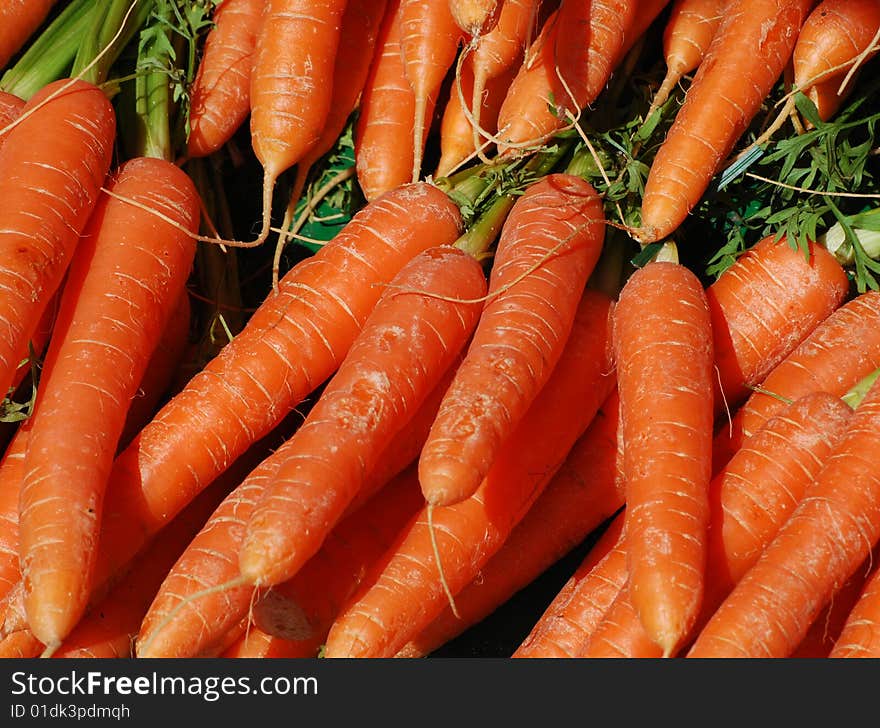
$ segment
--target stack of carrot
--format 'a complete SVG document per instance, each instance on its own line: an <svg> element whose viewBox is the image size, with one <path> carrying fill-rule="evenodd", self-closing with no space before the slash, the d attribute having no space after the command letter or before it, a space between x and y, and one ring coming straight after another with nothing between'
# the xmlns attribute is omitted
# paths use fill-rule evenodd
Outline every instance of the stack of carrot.
<svg viewBox="0 0 880 728"><path fill-rule="evenodd" d="M674 0L539 3L528 0L222 0L214 11L191 76L185 147L175 148L167 114L175 99L149 64L140 68L137 112L146 132L132 137L113 84L85 81L83 55L26 101L0 92L0 322L0 380L16 422L0 462L0 656L139 657L416 657L430 654L485 618L589 537L596 542L517 648L513 657L858 656L880 654L880 581L871 558L880 538L880 331L880 292L857 290L846 267L814 239L806 246L771 235L753 244L710 284L682 261L668 239L702 198L793 58L795 83L829 119L849 92L850 77L878 50L880 3L855 0ZM612 239L609 202L584 174L596 157L580 121L649 29L662 23L665 76L647 116L657 115L684 74L696 74L647 176L638 223L620 225L643 254L627 267ZM218 353L180 377L197 319L189 303L205 246L260 248L276 232L272 287ZM332 240L282 273L280 248L298 236L300 196L354 117L354 175L365 202ZM219 237L192 165L233 145L248 118L252 151L262 170L261 221L251 241ZM53 3L22 3L20 23L0 23L0 65L21 51ZM290 173L292 194L280 228L272 226L273 190ZM426 172L436 116L436 180ZM178 0L156 0L150 24ZM138 42L141 54L157 36L150 25ZM721 88L735 75L743 87Z"/></svg>

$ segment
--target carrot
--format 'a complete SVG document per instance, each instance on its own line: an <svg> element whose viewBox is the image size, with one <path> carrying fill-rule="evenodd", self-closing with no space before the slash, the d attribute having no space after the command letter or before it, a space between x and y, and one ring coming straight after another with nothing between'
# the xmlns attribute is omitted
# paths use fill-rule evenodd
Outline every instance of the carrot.
<svg viewBox="0 0 880 728"><path fill-rule="evenodd" d="M839 397L844 395L855 384L880 366L880 292L869 291L851 300L832 313L820 324L782 361L772 370L736 414L731 423L720 430L714 443L715 461L719 467L769 418L784 408L784 400L793 400L812 392L824 391Z"/></svg>
<svg viewBox="0 0 880 728"><path fill-rule="evenodd" d="M694 627L695 632L706 622L744 574L757 560L761 553L793 511L823 464L848 421L851 411L841 400L826 393L816 393L800 399L773 418L750 439L723 470L714 477L709 489L710 511L705 587L700 615ZM620 594L581 656L588 657L661 657L662 651L651 640L640 624L627 594Z"/></svg>
<svg viewBox="0 0 880 728"><path fill-rule="evenodd" d="M498 17L503 6L503 0L448 0L451 13L456 25L471 38L471 42L493 29L498 21Z"/></svg>
<svg viewBox="0 0 880 728"><path fill-rule="evenodd" d="M473 119L473 149L482 148L481 131L483 122L482 113L484 91L491 80L509 73L512 78L503 84L508 88L536 31L540 3L536 0L503 0L496 27L477 38L468 60L474 74L470 106ZM491 125L486 128L497 127L497 111Z"/></svg>
<svg viewBox="0 0 880 728"><path fill-rule="evenodd" d="M188 291L184 290L178 296L176 303L159 341L149 360L138 388L129 405L124 426L119 441L119 450L124 449L139 431L153 418L160 403L172 387L187 346L190 332L191 306Z"/></svg>
<svg viewBox="0 0 880 728"><path fill-rule="evenodd" d="M670 262L653 262L635 272L625 283L615 310L614 342L624 450L623 463L627 507L626 516L628 585L633 603L649 636L670 656L698 617L702 596L708 522L708 488L711 476L712 398L712 338L709 308L700 282L686 267Z"/></svg>
<svg viewBox="0 0 880 728"><path fill-rule="evenodd" d="M880 655L880 579L876 567L866 582L846 618L843 626L828 656L834 658L871 658Z"/></svg>
<svg viewBox="0 0 880 728"><path fill-rule="evenodd" d="M400 45L405 74L414 94L414 117L412 133L413 161L411 182L420 179L425 133L429 127L428 116L435 103L444 78L454 62L462 35L452 16L449 0L400 0Z"/></svg>
<svg viewBox="0 0 880 728"><path fill-rule="evenodd" d="M582 109L593 103L603 89L616 65L637 38L636 27L645 28L660 11L668 0L654 0L637 9L633 0L602 0L589 3L562 3L559 10L546 21L525 62L511 85L499 112L498 123L499 155L508 155L539 146L555 133L579 118Z"/></svg>
<svg viewBox="0 0 880 728"><path fill-rule="evenodd" d="M218 150L231 138L250 113L250 90L252 59L256 44L256 39L267 0L223 0L212 15L213 26L207 35L191 92L190 117L190 130L187 142L187 154L191 157L206 156Z"/></svg>
<svg viewBox="0 0 880 728"><path fill-rule="evenodd" d="M263 223L256 242L264 241L269 234L272 193L278 176L299 161L318 142L330 109L334 64L339 43L341 18L346 4L345 0L268 0L258 32L251 75L250 94L251 113L250 124L253 149L264 170L263 193Z"/></svg>
<svg viewBox="0 0 880 728"><path fill-rule="evenodd" d="M39 656L44 647L30 632L18 632L10 635L0 641L0 658L34 658Z"/></svg>
<svg viewBox="0 0 880 728"><path fill-rule="evenodd" d="M788 656L798 647L822 608L867 557L880 536L880 473L871 465L871 455L880 445L880 384L875 383L855 411L846 429L804 498L753 567L749 570L702 630L688 653L689 657L728 656Z"/></svg>
<svg viewBox="0 0 880 728"><path fill-rule="evenodd" d="M605 354L611 301L601 293L586 291L566 348L549 380L523 420L500 451L487 478L473 496L453 506L436 508L430 521L425 507L407 527L380 573L374 574L333 625L325 646L325 657L393 656L443 611L447 592L439 575L442 571L449 593L459 593L496 553L545 487L576 440L586 429L613 384ZM442 563L438 564L433 557L432 529Z"/></svg>
<svg viewBox="0 0 880 728"><path fill-rule="evenodd" d="M305 658L315 657L315 650L310 646L303 647L303 643L291 640L286 640L267 633L254 626L250 625L236 642L219 656L226 658Z"/></svg>
<svg viewBox="0 0 880 728"><path fill-rule="evenodd" d="M457 239L461 219L453 202L436 188L422 183L398 189L360 210L343 231L314 255L296 266L282 279L279 292L271 294L253 315L244 330L187 383L186 387L166 404L115 461L106 491L95 584L106 584L155 533L257 440L265 435L338 367L385 284L419 251ZM22 628L20 594L13 599L19 604L8 612L4 632Z"/></svg>
<svg viewBox="0 0 880 728"><path fill-rule="evenodd" d="M162 581L191 540L226 494L229 484L219 479L201 494L166 527L162 529L148 547L135 559L129 572L100 603L95 606L76 626L52 656L59 658L133 658L133 643L143 618Z"/></svg>
<svg viewBox="0 0 880 728"><path fill-rule="evenodd" d="M84 82L75 82L66 90L40 106L47 97L69 81L61 81L48 85L25 106L18 125L9 132L0 153L0 245L5 263L0 272L0 287L7 292L0 300L0 317L5 333L0 344L0 392L7 392L20 361L25 357L29 340L53 294L59 286L81 232L95 204L100 187L109 168L115 129L114 111L101 90Z"/></svg>
<svg viewBox="0 0 880 728"><path fill-rule="evenodd" d="M20 503L20 554L29 626L46 646L58 645L81 617L89 596L105 487L129 405L192 266L196 246L186 233L127 203L103 195L99 201L72 262L47 359L47 371L41 379L26 453ZM161 211L192 232L198 228L198 196L190 179L173 164L154 158L137 158L123 164L107 187Z"/></svg>
<svg viewBox="0 0 880 728"><path fill-rule="evenodd" d="M853 65L858 59L862 64L876 54L876 35L880 27L880 5L872 0L824 0L815 7L804 23L795 46L792 59L793 65L794 85L808 96L816 105L820 119L827 120L834 114L853 88L851 82L841 91L841 82L854 70ZM875 45L874 50L868 50L873 41Z"/></svg>
<svg viewBox="0 0 880 728"><path fill-rule="evenodd" d="M615 482L616 434L618 415L618 396L614 392L603 404L586 432L573 446L565 461L536 501L499 550L480 571L479 576L454 597L458 616L448 606L418 635L396 655L412 657L428 654L484 618L518 591L531 582L584 539L623 505L623 494Z"/></svg>
<svg viewBox="0 0 880 728"><path fill-rule="evenodd" d="M238 575L237 556L246 523L274 468L275 459L269 458L224 500L194 539L161 585L141 626L138 644L138 657L184 657L199 654L244 617L253 617L258 627L281 640L296 644L298 650L315 655L342 603L362 579L368 565L389 546L394 536L419 505L419 490L412 472L403 473L364 505L362 510L343 520L329 535L321 549L293 579L265 592L257 601L253 587L204 594L208 585L222 585Z"/></svg>
<svg viewBox="0 0 880 728"><path fill-rule="evenodd" d="M4 130L7 126L18 118L25 104L24 100L12 94L0 91L0 130ZM0 147L1 149L6 135L0 132Z"/></svg>
<svg viewBox="0 0 880 728"><path fill-rule="evenodd" d="M663 105L674 87L678 84L682 77L697 68L705 55L719 25L726 5L726 0L675 0L665 26L663 36L663 50L667 71L645 116L646 120L655 109Z"/></svg>
<svg viewBox="0 0 880 728"><path fill-rule="evenodd" d="M323 539L358 492L378 455L425 399L470 337L480 315L478 302L485 293L485 280L481 267L474 258L456 248L439 248L421 253L394 278L394 286L378 303L336 374L296 434L283 446L284 456L248 522L238 561L242 576L256 586L274 585L290 578L318 549Z"/></svg>
<svg viewBox="0 0 880 728"><path fill-rule="evenodd" d="M585 642L625 582L627 576L625 539L623 535L624 513L620 512L541 616L529 634L511 656L517 658L576 657L581 644Z"/></svg>
<svg viewBox="0 0 880 728"><path fill-rule="evenodd" d="M820 246L810 244L807 256L782 241L776 242L769 235L743 253L706 291L712 317L713 342L718 383L715 388L716 415L739 405L796 346L843 302L850 292L847 274L833 256Z"/></svg>
<svg viewBox="0 0 880 728"><path fill-rule="evenodd" d="M303 191L312 166L334 146L356 106L363 90L375 50L381 24L388 4L387 0L348 0L341 19L340 42L334 65L330 108L319 139L302 157L297 164L290 201L281 228L287 230Z"/></svg>
<svg viewBox="0 0 880 728"><path fill-rule="evenodd" d="M7 448L0 463L0 597L4 596L20 578L18 531L18 507L21 484L24 474L24 462L29 428L26 421L20 425Z"/></svg>
<svg viewBox="0 0 880 728"><path fill-rule="evenodd" d="M459 76L460 92L458 86L453 86L442 117L440 128L440 158L434 177L447 176L468 160L476 153L480 134L474 134L472 118L474 118L473 110L467 110L463 102L467 103L474 98L472 64L465 60ZM500 105L513 77L512 70L499 75L484 83L484 90L478 98L480 109L478 117L485 131L494 134Z"/></svg>
<svg viewBox="0 0 880 728"><path fill-rule="evenodd" d="M686 98L655 157L646 181L641 208L641 227L632 234L643 244L663 239L676 229L702 196L713 176L757 112L791 56L798 33L814 0L733 0L726 10L722 21L688 91Z"/></svg>
<svg viewBox="0 0 880 728"><path fill-rule="evenodd" d="M401 27L402 5L400 0L389 0L376 45L376 51L364 86L355 133L355 152L357 179L366 199L370 201L410 180L414 161L414 150L399 144L400 138L413 139L415 114L415 95L406 77L401 48ZM433 100L429 98L425 115L433 115ZM427 137L428 128L423 129L423 144Z"/></svg>
<svg viewBox="0 0 880 728"><path fill-rule="evenodd" d="M15 55L46 18L56 0L15 0L0 4L0 70Z"/></svg>
<svg viewBox="0 0 880 728"><path fill-rule="evenodd" d="M598 259L604 239L604 215L600 198L589 183L573 175L552 174L531 185L515 202L503 226L494 257L487 302L467 353L443 401L419 460L419 478L428 504L450 505L472 496L489 470L501 445L523 416L552 371L563 350L587 280Z"/></svg>

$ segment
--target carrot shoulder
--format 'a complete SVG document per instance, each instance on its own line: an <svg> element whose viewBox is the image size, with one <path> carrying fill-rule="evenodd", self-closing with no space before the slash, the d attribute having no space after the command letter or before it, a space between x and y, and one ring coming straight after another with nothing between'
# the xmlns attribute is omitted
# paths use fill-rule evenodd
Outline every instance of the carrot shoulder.
<svg viewBox="0 0 880 728"><path fill-rule="evenodd" d="M676 263L654 262L635 272L623 287L615 312L614 345L618 376L623 447L623 473L625 481L628 585L633 603L648 634L668 655L673 653L697 618L702 599L709 511L708 490L711 474L712 404L712 339L709 310L701 282L686 268Z"/></svg>
<svg viewBox="0 0 880 728"><path fill-rule="evenodd" d="M573 444L588 426L612 384L605 352L607 341L607 319L611 302L603 295L589 290L584 296L566 350L529 412L503 447L484 482L473 496L455 505L433 509L433 526L445 581L453 594L462 590L497 551L545 487ZM424 508L402 533L398 546L388 556L387 563L333 624L325 648L325 656L392 656L442 611L447 597L433 555L430 523Z"/></svg>

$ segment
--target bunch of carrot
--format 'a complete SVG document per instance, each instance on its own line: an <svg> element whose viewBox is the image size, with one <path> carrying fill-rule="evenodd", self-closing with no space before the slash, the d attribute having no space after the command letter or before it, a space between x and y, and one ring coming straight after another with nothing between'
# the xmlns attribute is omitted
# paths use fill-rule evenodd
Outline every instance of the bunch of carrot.
<svg viewBox="0 0 880 728"><path fill-rule="evenodd" d="M580 544L595 543L513 653L513 657L878 655L878 583L870 558L880 538L880 474L871 459L880 444L880 293L855 291L845 266L815 239L805 246L771 235L752 245L712 283L687 266L669 240L728 160L790 63L793 86L813 100L820 124L839 109L880 39L878 4L854 0L665 0L543 4L526 0L224 0L213 4L195 66L186 66L186 145L180 146L165 64L179 63L181 40L170 35L178 0L114 4L117 35L97 50L83 25L54 25L92 6L82 0L52 10L47 2L23 2L15 22L0 22L0 64L27 57L26 41L44 23L75 38L60 76L25 100L0 91L0 321L0 380L16 420L0 463L0 656L183 657L413 657L429 654L486 617ZM674 87L693 72L689 90L651 160L637 217L626 216L592 184L602 163L583 120L652 29L662 26L664 74L641 124L667 115ZM209 357L192 365L193 296L212 298L199 284L208 264L230 271L231 248L261 249L275 231L272 285ZM364 201L335 236L282 271L281 246L296 238L318 203L301 199L348 128L354 133L350 172ZM262 173L260 225L252 240L234 236L198 165L228 153L248 119L250 146ZM134 116L112 72L126 42L137 46ZM274 187L290 174L291 197L279 228L272 225ZM792 100L758 145L796 117ZM630 235L639 254L625 264L620 232Z"/></svg>

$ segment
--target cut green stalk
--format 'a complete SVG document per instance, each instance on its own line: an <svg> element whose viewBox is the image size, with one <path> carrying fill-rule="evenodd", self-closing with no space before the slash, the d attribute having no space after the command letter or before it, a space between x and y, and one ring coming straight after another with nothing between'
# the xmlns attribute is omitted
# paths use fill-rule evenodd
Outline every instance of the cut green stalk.
<svg viewBox="0 0 880 728"><path fill-rule="evenodd" d="M870 258L877 260L880 256L880 207L854 216L849 219L850 228L858 240L864 253ZM848 239L846 230L840 222L836 222L824 234L820 235L817 241L830 252L843 266L852 266L855 261L855 249Z"/></svg>
<svg viewBox="0 0 880 728"><path fill-rule="evenodd" d="M95 4L89 16L87 31L83 35L72 64L71 75L79 75L82 79L99 86L107 80L110 70L124 47L131 41L138 29L142 27L147 20L154 0L110 0L110 2L100 2Z"/></svg>
<svg viewBox="0 0 880 728"><path fill-rule="evenodd" d="M497 238L510 210L515 202L515 197L511 195L499 195L490 206L464 234L455 242L455 246L463 250L481 262L491 257L490 250L494 242Z"/></svg>
<svg viewBox="0 0 880 728"><path fill-rule="evenodd" d="M867 393L880 375L880 368L873 372L864 378L850 389L842 398L844 402L854 409L857 408Z"/></svg>
<svg viewBox="0 0 880 728"><path fill-rule="evenodd" d="M26 100L30 99L36 92L51 82L68 76L79 46L89 27L93 10L103 10L101 3L96 0L73 0L29 46L16 63L4 73L0 81L0 89Z"/></svg>

